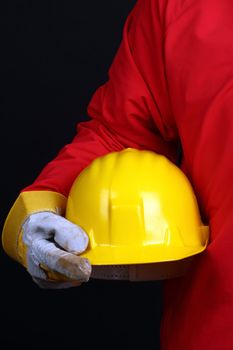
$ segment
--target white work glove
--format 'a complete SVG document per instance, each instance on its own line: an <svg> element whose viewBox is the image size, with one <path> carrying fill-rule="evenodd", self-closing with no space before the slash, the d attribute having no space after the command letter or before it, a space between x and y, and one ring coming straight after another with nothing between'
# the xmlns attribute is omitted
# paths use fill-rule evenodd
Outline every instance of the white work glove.
<svg viewBox="0 0 233 350"><path fill-rule="evenodd" d="M22 227L23 231L22 240L23 244L27 246L26 259L27 269L35 282L42 288L67 288L79 285L83 282L88 281L91 273L91 266L88 259L77 256L87 248L88 242L88 237L82 228L72 223L63 217L51 212L39 212L29 216ZM56 277L51 279L51 275Z"/></svg>

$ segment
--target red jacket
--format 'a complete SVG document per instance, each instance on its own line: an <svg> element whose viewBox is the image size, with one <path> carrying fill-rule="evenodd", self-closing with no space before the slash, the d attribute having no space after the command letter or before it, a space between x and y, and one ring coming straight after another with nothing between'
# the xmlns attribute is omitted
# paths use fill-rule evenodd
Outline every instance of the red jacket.
<svg viewBox="0 0 233 350"><path fill-rule="evenodd" d="M24 192L35 191L35 199L46 190L61 194L66 197L73 181L83 168L98 156L127 147L152 150L165 155L175 162L177 151L177 144L181 142L183 150L182 168L189 178L196 192L201 210L210 227L211 234L210 243L206 251L198 257L189 274L184 277L165 281L163 318L161 328L161 350L203 350L207 348L214 350L233 350L233 344L233 154L233 1L226 0L139 0L129 15L125 24L121 44L109 71L109 80L95 92L88 106L88 114L92 120L78 124L77 134L72 143L64 147L55 159L46 166L33 184L25 189Z"/></svg>

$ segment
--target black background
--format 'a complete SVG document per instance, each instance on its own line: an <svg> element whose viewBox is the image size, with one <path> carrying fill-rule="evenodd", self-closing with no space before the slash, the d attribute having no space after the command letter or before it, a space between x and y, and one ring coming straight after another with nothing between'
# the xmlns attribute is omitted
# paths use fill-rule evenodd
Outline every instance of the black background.
<svg viewBox="0 0 233 350"><path fill-rule="evenodd" d="M1 2L0 16L3 27L3 38L1 42L1 68L3 99L1 115L2 131L1 173L2 179L1 204L1 227L9 210L21 189L32 182L46 163L54 157L62 146L71 141L75 133L76 123L88 119L86 112L87 105L95 89L107 80L107 72L121 40L123 26L126 18L136 1L131 0L71 1L12 1ZM162 307L161 286L160 282L147 282L141 283L92 281L77 288L57 291L41 290L34 284L25 270L9 258L1 251L1 328L0 345L3 350L17 344L23 349L72 346L75 350L84 347L88 349L108 349L141 347L147 349L159 349L159 327Z"/></svg>

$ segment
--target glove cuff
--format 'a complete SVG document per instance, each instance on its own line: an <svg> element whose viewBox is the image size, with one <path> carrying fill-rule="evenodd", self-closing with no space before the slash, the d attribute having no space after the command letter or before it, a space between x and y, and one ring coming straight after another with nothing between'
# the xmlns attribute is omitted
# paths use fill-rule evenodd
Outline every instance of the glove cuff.
<svg viewBox="0 0 233 350"><path fill-rule="evenodd" d="M2 244L4 249L9 256L14 259L23 264L22 257L22 251L20 254L20 244L18 247L18 242L22 226L26 219L32 214L37 212L48 211L53 212L60 215L64 215L67 201L66 197L59 193L51 191L30 191L26 192L22 192L16 200L9 213L7 217L3 228L2 239Z"/></svg>

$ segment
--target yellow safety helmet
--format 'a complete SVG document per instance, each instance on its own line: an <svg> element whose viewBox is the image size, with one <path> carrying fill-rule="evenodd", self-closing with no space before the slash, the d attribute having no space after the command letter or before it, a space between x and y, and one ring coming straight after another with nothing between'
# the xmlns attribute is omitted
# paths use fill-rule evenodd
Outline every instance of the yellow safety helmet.
<svg viewBox="0 0 233 350"><path fill-rule="evenodd" d="M151 151L128 148L122 151L110 153L104 156L97 158L87 167L82 171L73 184L67 202L66 218L80 226L85 230L90 239L88 248L81 256L88 258L92 265L112 265L153 263L174 261L186 258L201 252L206 248L209 234L208 226L203 225L196 198L191 185L184 173L175 165L165 157Z"/></svg>

